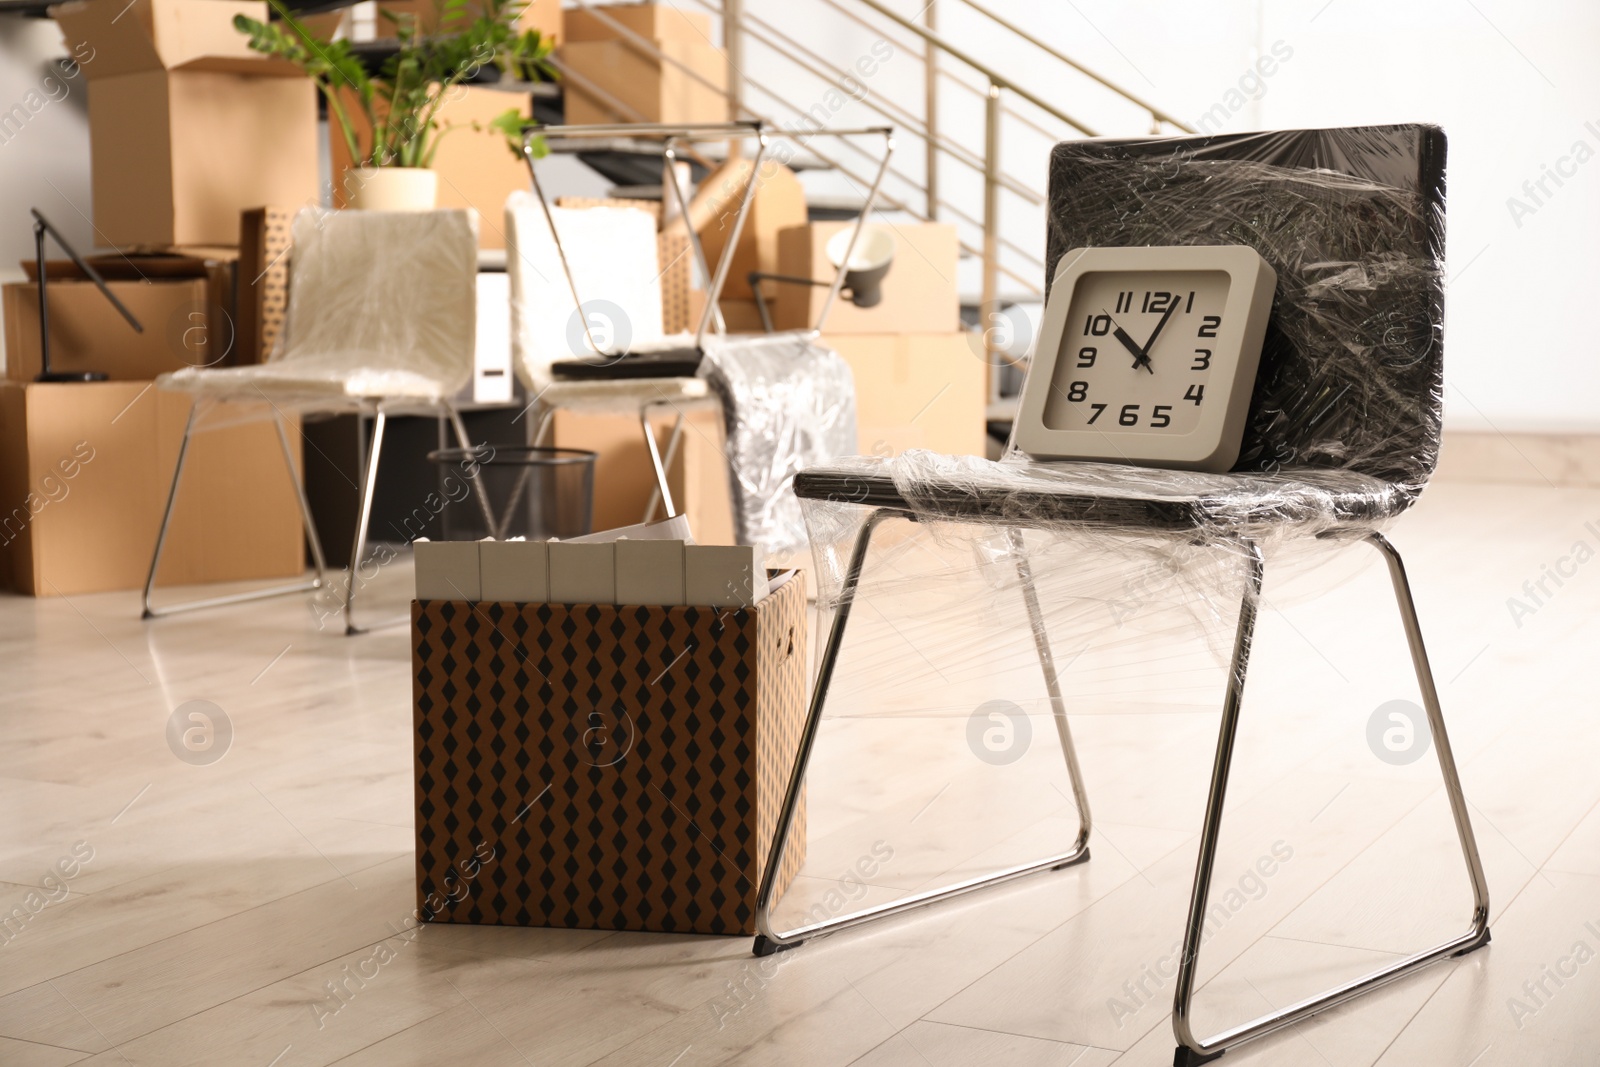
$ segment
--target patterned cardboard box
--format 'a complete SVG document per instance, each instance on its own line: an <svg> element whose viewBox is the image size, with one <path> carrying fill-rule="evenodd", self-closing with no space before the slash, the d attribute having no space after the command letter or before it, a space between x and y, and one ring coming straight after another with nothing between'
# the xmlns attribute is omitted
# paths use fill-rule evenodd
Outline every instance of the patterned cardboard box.
<svg viewBox="0 0 1600 1067"><path fill-rule="evenodd" d="M412 608L418 896L423 918L448 922L751 935L756 895L805 715L805 590L798 573L751 609L416 601ZM805 822L801 805L779 886L780 896L804 861Z"/></svg>
<svg viewBox="0 0 1600 1067"><path fill-rule="evenodd" d="M287 303L292 220L296 210L283 207L263 207L244 211L241 216L241 246L237 274L237 344L235 362L246 365L267 362L283 329Z"/></svg>

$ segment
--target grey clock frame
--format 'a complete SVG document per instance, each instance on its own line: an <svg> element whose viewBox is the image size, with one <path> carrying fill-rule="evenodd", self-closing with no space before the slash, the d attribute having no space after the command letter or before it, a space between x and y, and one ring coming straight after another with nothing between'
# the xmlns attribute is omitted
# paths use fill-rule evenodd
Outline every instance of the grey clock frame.
<svg viewBox="0 0 1600 1067"><path fill-rule="evenodd" d="M1014 446L1036 459L1100 461L1224 473L1237 461L1276 285L1276 272L1256 250L1246 245L1097 247L1073 249L1061 258L1044 311L1041 331L1021 396L1013 436ZM1135 430L1051 429L1043 423L1046 400L1057 369L1077 282L1090 273L1214 270L1229 275L1229 289L1214 345L1208 386L1227 385L1227 403L1203 405L1196 429L1184 434Z"/></svg>

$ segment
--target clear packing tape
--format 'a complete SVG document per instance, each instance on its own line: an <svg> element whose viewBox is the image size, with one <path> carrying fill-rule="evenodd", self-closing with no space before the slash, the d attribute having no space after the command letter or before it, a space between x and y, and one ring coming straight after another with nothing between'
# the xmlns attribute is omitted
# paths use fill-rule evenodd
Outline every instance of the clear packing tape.
<svg viewBox="0 0 1600 1067"><path fill-rule="evenodd" d="M266 364L222 368L189 368L160 377L159 387L213 397L266 400L282 410L336 406L362 398L392 398L427 403L456 393L471 379L476 325L477 214L462 210L419 212L336 211L307 207L293 221L293 260L285 331Z"/></svg>
<svg viewBox="0 0 1600 1067"><path fill-rule="evenodd" d="M737 544L762 546L771 558L804 551L807 544L805 520L791 486L798 471L854 453L858 447L853 374L844 359L808 331L763 335L707 335L699 374L721 402Z"/></svg>
<svg viewBox="0 0 1600 1067"><path fill-rule="evenodd" d="M1434 126L1397 126L1203 137L1069 142L1056 146L1051 161L1047 278L1070 249L1097 246L1248 244L1277 271L1278 285L1240 459L1229 474L1211 474L1098 463L1038 462L1014 451L997 461L913 451L888 459L861 457L808 470L796 479L813 548L820 608L834 609L860 534L874 515L889 515L876 527L858 600L872 604L868 629L914 604L887 644L916 645L911 632L945 611L956 633L984 619L970 639L911 658L947 673L968 661L975 672L1006 669L1011 655L1033 656L1033 642L1023 634L1002 642L998 631L1021 620L1022 564L1032 573L1058 664L1093 646L1115 646L1135 637L1199 637L1214 665L1228 662L1239 605L1256 551L1295 598L1313 597L1379 557L1360 541L1405 511L1424 487L1437 461L1442 407L1444 135Z"/></svg>

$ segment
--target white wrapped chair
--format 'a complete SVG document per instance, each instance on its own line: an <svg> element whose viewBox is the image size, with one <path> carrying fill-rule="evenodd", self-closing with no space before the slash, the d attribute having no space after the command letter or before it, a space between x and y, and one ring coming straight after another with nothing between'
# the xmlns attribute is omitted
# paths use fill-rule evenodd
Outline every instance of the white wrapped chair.
<svg viewBox="0 0 1600 1067"><path fill-rule="evenodd" d="M664 333L655 219L638 208L545 208L539 197L519 189L506 202L507 266L511 289L514 368L539 409L530 442L542 445L558 409L638 415L651 460L659 497L671 516L674 508L666 477L681 431L682 416L690 409L714 404L705 380L692 376L626 378L597 381L562 380L552 372L553 363L596 354L589 347L638 351L661 346L691 347L694 339L687 333L669 340ZM657 407L673 409L679 417L664 458L650 425L650 413ZM657 503L653 499L644 519L649 520Z"/></svg>
<svg viewBox="0 0 1600 1067"><path fill-rule="evenodd" d="M661 502L669 518L676 513L667 478L690 408L724 405L698 362L717 348L727 363L746 342L768 358L776 349L771 338L730 340L718 305L760 180L744 181L719 261L710 265L693 226L686 227L695 267L706 283L706 298L695 332L664 337L653 218L645 212L623 208L560 209L551 207L541 188L532 145L536 136L575 139L628 137L660 141L665 172L672 173L680 148L695 142L750 139L756 143L750 173L758 176L772 139L802 136L755 120L711 124L560 125L525 127L523 150L533 192L513 194L506 206L508 271L511 275L514 361L518 375L540 409L529 442L540 445L557 409L566 408L637 414L657 487L642 516L648 522ZM662 363L678 369L671 377L599 372L584 381L558 377L552 370L557 363L591 359L614 371L626 356L653 352L672 357ZM893 148L892 128L831 129L832 136L866 135L883 140L883 155L845 251L854 249L883 180ZM663 454L650 423L653 408L671 409L677 416ZM845 269L839 266L815 327L799 333L814 342L844 283ZM663 183L681 217L691 214L682 186L676 180ZM763 524L735 515L742 537ZM735 498L761 485L741 486L737 471L731 471ZM854 438L852 406L848 436Z"/></svg>
<svg viewBox="0 0 1600 1067"><path fill-rule="evenodd" d="M357 571L363 559L387 415L425 412L449 418L461 447L472 447L450 399L471 379L476 321L477 223L475 214L464 210L400 213L306 209L300 212L293 222L293 265L284 337L266 364L215 369L189 368L159 377L157 387L195 395L143 595L144 619L318 589L327 584L326 562L306 495L296 470L284 423L289 414L310 412L357 413L373 417L372 436L359 487L360 503L343 600L346 634L362 632L353 619ZM192 435L204 429L204 412L228 401L267 403L281 442L290 478L294 481L315 568L314 578L235 594L200 599L157 607L152 598Z"/></svg>

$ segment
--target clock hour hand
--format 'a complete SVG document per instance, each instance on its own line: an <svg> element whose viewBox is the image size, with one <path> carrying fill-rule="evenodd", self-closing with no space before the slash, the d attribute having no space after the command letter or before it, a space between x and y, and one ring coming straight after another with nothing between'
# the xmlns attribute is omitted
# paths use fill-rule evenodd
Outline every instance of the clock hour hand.
<svg viewBox="0 0 1600 1067"><path fill-rule="evenodd" d="M1142 365L1153 374L1153 370L1149 366L1149 359L1145 352L1121 326L1114 324L1114 336L1134 357L1133 369L1137 370Z"/></svg>

